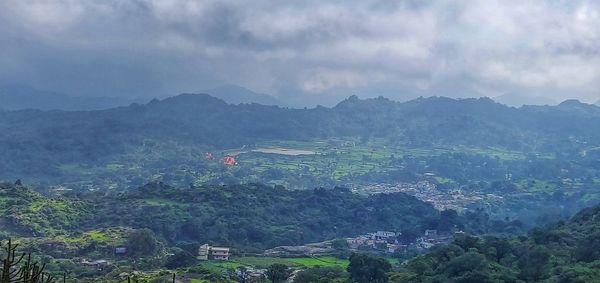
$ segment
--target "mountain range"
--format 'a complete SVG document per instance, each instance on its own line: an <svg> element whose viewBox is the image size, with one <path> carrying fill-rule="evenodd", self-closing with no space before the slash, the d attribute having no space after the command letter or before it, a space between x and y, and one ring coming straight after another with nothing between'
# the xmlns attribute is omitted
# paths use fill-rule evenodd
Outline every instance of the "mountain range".
<svg viewBox="0 0 600 283"><path fill-rule="evenodd" d="M494 146L523 151L533 150L577 154L583 148L598 144L600 137L600 107L571 100L555 106L532 106L513 108L497 103L488 98L470 99L454 99L442 97L422 98L402 103L383 98L361 99L353 95L333 107L317 107L309 109L294 109L256 104L233 105L206 94L184 94L161 100L156 99L148 103L95 111L46 111L36 110L0 111L0 158L7 161L0 164L0 172L25 172L30 169L52 174L51 168L66 163L103 159L149 141L176 141L180 143L217 148L234 148L270 139L299 140L347 136L384 138L395 142L413 146L460 145L484 147Z"/></svg>
<svg viewBox="0 0 600 283"><path fill-rule="evenodd" d="M253 103L261 104L266 105L274 105L285 106L284 103L273 96L267 94L255 92L243 87L230 84L228 84L205 90L206 91L202 92L218 98L219 98L230 104Z"/></svg>
<svg viewBox="0 0 600 283"><path fill-rule="evenodd" d="M103 97L81 96L75 96L58 92L42 90L27 85L9 84L4 85L0 85L0 109L9 110L21 110L26 109L47 110L82 111L97 110L101 110L124 106L134 103L145 103L147 100L136 98L126 98L105 96ZM237 105L243 103L249 104L254 103L266 105L273 105L286 106L285 103L272 96L266 94L254 92L246 88L230 84L220 86L203 91L228 103Z"/></svg>

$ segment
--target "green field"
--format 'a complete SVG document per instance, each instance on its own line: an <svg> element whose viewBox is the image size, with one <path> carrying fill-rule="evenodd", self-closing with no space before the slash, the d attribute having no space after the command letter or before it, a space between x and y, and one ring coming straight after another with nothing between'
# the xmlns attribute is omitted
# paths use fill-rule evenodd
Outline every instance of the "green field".
<svg viewBox="0 0 600 283"><path fill-rule="evenodd" d="M296 258L292 258L288 261L307 267L322 266L338 266L344 268L348 266L350 260L344 259L340 259L330 256L323 256L321 257L314 257Z"/></svg>
<svg viewBox="0 0 600 283"><path fill-rule="evenodd" d="M531 192L552 192L556 190L557 189L557 185L553 183L547 181L532 179L522 179L524 180L519 180L515 183L519 189L524 191Z"/></svg>
<svg viewBox="0 0 600 283"><path fill-rule="evenodd" d="M418 147L395 143L382 139L372 138L367 141L348 137L317 139L300 141L288 140L271 140L232 149L207 148L177 143L147 143L128 149L125 154L114 157L96 164L62 164L59 170L66 175L60 182L68 188L112 189L138 186L147 181L161 181L174 185L202 185L208 183L248 183L255 182L284 186L290 188L309 188L353 184L358 179L377 179L370 176L380 176L399 171L407 160L419 160L424 163L429 159L445 155L458 153L473 156L481 156L504 162L523 162L529 157L525 153L496 147L436 146L428 146ZM236 155L237 164L233 166L222 165L220 158L225 155ZM453 183L452 177L437 173L437 183ZM171 205L162 200L146 200L149 205ZM275 149L281 153L255 152L263 149ZM211 161L205 158L205 152L211 152L214 157ZM538 154L537 158L554 158L549 154ZM309 154L294 155L294 151L302 151ZM420 171L412 174L424 173Z"/></svg>
<svg viewBox="0 0 600 283"><path fill-rule="evenodd" d="M341 259L331 256L305 257L290 258L274 257L261 257L252 256L248 257L232 257L230 261L215 261L211 260L200 263L200 266L214 272L222 272L220 271L235 269L242 266L257 268L266 268L273 264L284 264L292 268L301 269L309 267L322 266L336 266L346 269L349 263L349 259ZM396 264L399 262L395 259L388 259L392 264Z"/></svg>

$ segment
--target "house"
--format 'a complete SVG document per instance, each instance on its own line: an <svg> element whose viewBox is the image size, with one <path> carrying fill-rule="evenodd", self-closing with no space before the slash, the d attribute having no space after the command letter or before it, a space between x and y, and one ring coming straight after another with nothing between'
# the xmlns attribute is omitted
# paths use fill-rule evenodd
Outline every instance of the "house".
<svg viewBox="0 0 600 283"><path fill-rule="evenodd" d="M207 244L203 244L205 245L200 246L198 251L198 255L197 259L202 260L207 260L211 259L214 260L229 260L230 253L230 249L225 247L214 247Z"/></svg>
<svg viewBox="0 0 600 283"><path fill-rule="evenodd" d="M229 258L229 248L221 247L211 247L210 251L210 255L211 255L213 259L218 260L228 260Z"/></svg>
<svg viewBox="0 0 600 283"><path fill-rule="evenodd" d="M425 238L421 237L420 237L416 239L416 243L417 249L420 249L425 250L429 249L435 245L435 244L431 242L426 240Z"/></svg>
<svg viewBox="0 0 600 283"><path fill-rule="evenodd" d="M115 254L126 254L127 252L127 248L125 247L116 247L115 250Z"/></svg>
<svg viewBox="0 0 600 283"><path fill-rule="evenodd" d="M86 266L93 267L99 270L103 270L103 269L111 264L109 261L103 259L99 260L89 261L85 259L83 259L82 261L81 259L81 264Z"/></svg>
<svg viewBox="0 0 600 283"><path fill-rule="evenodd" d="M395 232L383 231L377 231L375 234L375 236L381 239L387 238L396 237L396 233Z"/></svg>
<svg viewBox="0 0 600 283"><path fill-rule="evenodd" d="M429 230L425 230L425 234L424 234L427 238L431 239L436 238L438 233L437 230L431 230L427 229Z"/></svg>
<svg viewBox="0 0 600 283"><path fill-rule="evenodd" d="M358 236L360 237L352 238L348 238L347 240L348 246L352 249L356 249L360 246L364 244L367 240L367 238L363 236Z"/></svg>
<svg viewBox="0 0 600 283"><path fill-rule="evenodd" d="M400 249L401 249L401 245L395 244L388 244L386 245L388 253L393 253Z"/></svg>

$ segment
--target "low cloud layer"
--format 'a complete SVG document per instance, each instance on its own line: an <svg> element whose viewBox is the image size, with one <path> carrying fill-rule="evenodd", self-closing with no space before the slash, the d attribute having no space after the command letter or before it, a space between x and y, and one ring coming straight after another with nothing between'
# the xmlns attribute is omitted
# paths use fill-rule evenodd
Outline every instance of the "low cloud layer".
<svg viewBox="0 0 600 283"><path fill-rule="evenodd" d="M470 96L496 96L508 93L542 96L556 100L575 98L590 102L600 99L600 7L597 1L336 1L222 1L133 0L73 1L69 0L37 1L9 0L0 3L0 82L29 84L41 88L83 95L163 96L206 89L225 83L236 84L284 98L328 101L353 94L368 96L384 95L397 99L406 99L421 95Z"/></svg>

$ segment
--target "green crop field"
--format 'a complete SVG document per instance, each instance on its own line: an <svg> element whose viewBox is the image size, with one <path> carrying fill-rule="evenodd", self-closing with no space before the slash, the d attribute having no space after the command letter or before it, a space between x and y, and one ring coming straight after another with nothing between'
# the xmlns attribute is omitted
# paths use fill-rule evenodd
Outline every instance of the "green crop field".
<svg viewBox="0 0 600 283"><path fill-rule="evenodd" d="M308 267L319 266L339 266L343 268L347 267L350 261L346 259L340 259L330 256L322 256L320 257L309 257L297 258L293 258L287 259L291 262Z"/></svg>
<svg viewBox="0 0 600 283"><path fill-rule="evenodd" d="M208 148L179 143L145 143L129 149L123 154L95 164L62 164L59 169L65 176L59 182L67 188L83 188L100 189L125 188L141 185L144 180L162 181L173 185L243 183L257 182L299 189L353 184L358 180L365 179L377 182L379 177L401 170L407 161L416 160L427 162L437 157L455 154L483 157L504 162L521 162L530 156L522 152L495 147L437 146L427 146L417 147L404 144L393 143L386 139L372 138L366 141L356 138L341 137L337 138L304 140L268 140L238 148L231 149ZM437 183L451 183L457 179L435 171ZM221 163L220 158L225 155L235 155L237 165L227 166ZM159 206L171 204L160 200L147 200L147 204ZM553 158L553 155L538 153L536 158ZM212 152L214 159L204 158L207 152ZM424 168L411 174L423 173Z"/></svg>
<svg viewBox="0 0 600 283"><path fill-rule="evenodd" d="M346 269L349 263L349 259L341 259L331 256L305 257L286 258L280 257L266 257L251 256L247 257L232 257L230 261L215 261L211 260L202 262L199 265L211 271L220 272L238 268L239 266L243 266L257 268L266 268L271 265L276 264L284 264L291 268L302 268L320 266L336 266ZM397 260L393 259L387 259L393 264L398 264Z"/></svg>

